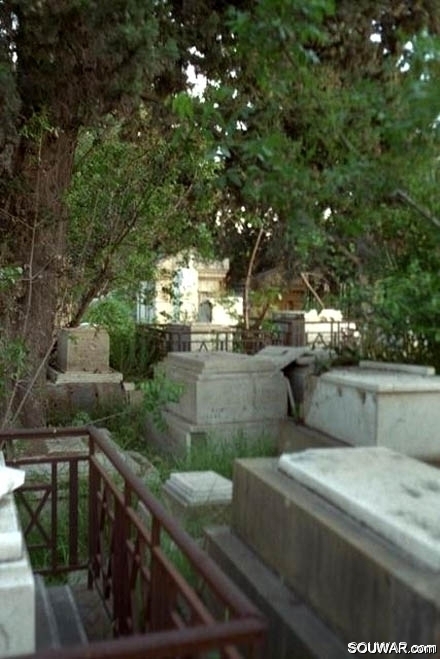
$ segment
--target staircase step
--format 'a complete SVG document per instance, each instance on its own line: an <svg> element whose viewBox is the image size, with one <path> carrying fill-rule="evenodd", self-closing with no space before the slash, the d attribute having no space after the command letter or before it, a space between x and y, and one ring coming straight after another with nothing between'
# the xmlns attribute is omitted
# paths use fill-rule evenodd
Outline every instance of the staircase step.
<svg viewBox="0 0 440 659"><path fill-rule="evenodd" d="M60 585L47 587L41 577L36 576L36 644L37 650L87 644L88 640L71 589L69 585Z"/></svg>
<svg viewBox="0 0 440 659"><path fill-rule="evenodd" d="M58 630L51 603L49 599L48 592L42 577L38 573L35 577L35 592L36 614L36 650L39 650L60 647L60 640Z"/></svg>

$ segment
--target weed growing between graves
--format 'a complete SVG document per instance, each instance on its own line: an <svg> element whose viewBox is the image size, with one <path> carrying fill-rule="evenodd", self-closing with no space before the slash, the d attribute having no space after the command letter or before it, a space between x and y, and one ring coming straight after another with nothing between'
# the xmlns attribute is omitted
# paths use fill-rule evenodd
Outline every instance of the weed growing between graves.
<svg viewBox="0 0 440 659"><path fill-rule="evenodd" d="M178 455L169 453L159 454L147 445L144 451L146 456L158 470L162 481L165 482L173 471L191 471L212 470L227 478L232 479L234 460L240 458L263 457L270 457L276 454L274 439L263 435L259 438L251 441L243 434L238 434L227 441L209 437L200 442L194 442L190 450L184 455Z"/></svg>

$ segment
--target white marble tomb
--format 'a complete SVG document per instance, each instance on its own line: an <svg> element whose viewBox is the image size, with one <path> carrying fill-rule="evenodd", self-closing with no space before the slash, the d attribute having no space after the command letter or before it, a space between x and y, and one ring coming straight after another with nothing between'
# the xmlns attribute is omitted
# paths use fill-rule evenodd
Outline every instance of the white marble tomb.
<svg viewBox="0 0 440 659"><path fill-rule="evenodd" d="M420 459L435 460L440 458L440 377L434 375L434 369L427 367L361 362L360 367L337 368L312 379L312 383L305 401L305 424L354 446L384 446Z"/></svg>
<svg viewBox="0 0 440 659"><path fill-rule="evenodd" d="M438 514L440 499L440 470L383 447L363 448L309 449L295 454L283 454L279 460L279 469L376 533L410 556L415 562L423 564L436 571L440 571L440 518Z"/></svg>

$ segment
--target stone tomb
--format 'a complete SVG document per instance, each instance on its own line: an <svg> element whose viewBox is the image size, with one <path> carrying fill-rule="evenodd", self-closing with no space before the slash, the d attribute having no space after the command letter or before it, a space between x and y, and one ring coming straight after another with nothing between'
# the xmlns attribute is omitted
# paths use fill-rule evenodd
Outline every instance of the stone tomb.
<svg viewBox="0 0 440 659"><path fill-rule="evenodd" d="M0 499L0 658L31 653L35 652L35 593L34 578L19 522L13 494L7 494ZM0 452L0 466L4 465L3 456Z"/></svg>
<svg viewBox="0 0 440 659"><path fill-rule="evenodd" d="M48 366L48 377L47 390L52 406L56 409L62 410L67 414L71 414L78 409L93 411L97 405L104 404L121 403L126 395L122 388L123 375L109 367L109 335L105 329L88 325L74 328L67 328L59 330L55 366Z"/></svg>
<svg viewBox="0 0 440 659"><path fill-rule="evenodd" d="M437 513L440 498L440 472L435 468L384 448L313 449L282 456L279 462L274 459L236 460L232 517L232 529L280 578L344 643L354 640L396 640L413 644L438 644L440 625L440 523Z"/></svg>
<svg viewBox="0 0 440 659"><path fill-rule="evenodd" d="M177 403L168 403L163 416L168 430L159 437L162 444L167 442L169 446L190 449L192 440L202 441L208 438L229 440L241 434L250 439L258 439L264 436L277 436L280 422L287 415L287 390L283 375L270 361L245 355L225 352L206 352L202 353L169 353L160 367L167 378L182 385L183 391ZM158 438L157 428L153 433Z"/></svg>
<svg viewBox="0 0 440 659"><path fill-rule="evenodd" d="M410 456L434 462L440 458L440 377L435 376L434 368L428 367L361 362L359 367L337 368L309 380L311 385L305 401L305 421L306 425L355 446L385 446Z"/></svg>
<svg viewBox="0 0 440 659"><path fill-rule="evenodd" d="M203 518L205 522L225 523L229 519L232 496L232 481L213 471L194 471L190 472L173 472L162 488L172 511L181 521L199 521Z"/></svg>

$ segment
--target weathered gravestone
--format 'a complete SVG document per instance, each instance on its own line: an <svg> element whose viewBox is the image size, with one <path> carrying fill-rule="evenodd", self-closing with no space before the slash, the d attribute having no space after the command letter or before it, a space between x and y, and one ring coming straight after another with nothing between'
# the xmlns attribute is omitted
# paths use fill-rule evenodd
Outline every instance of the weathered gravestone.
<svg viewBox="0 0 440 659"><path fill-rule="evenodd" d="M223 352L205 352L201 353L169 353L160 367L166 378L182 386L182 393L178 402L168 403L163 415L167 428L164 433L150 426L148 435L171 448L189 449L193 441L203 442L209 439L230 440L242 435L252 440L267 436L276 439L280 421L287 413L287 391L283 375L270 361L245 355Z"/></svg>

